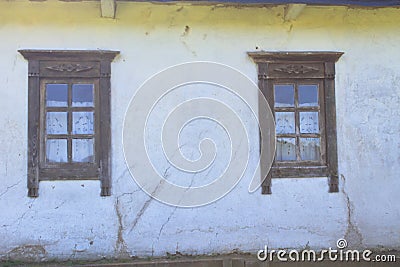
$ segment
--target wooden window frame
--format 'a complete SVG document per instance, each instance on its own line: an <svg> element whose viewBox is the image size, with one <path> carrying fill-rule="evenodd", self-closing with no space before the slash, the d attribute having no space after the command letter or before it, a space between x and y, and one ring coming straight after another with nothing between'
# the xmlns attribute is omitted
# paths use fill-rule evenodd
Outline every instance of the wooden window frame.
<svg viewBox="0 0 400 267"><path fill-rule="evenodd" d="M329 177L329 192L338 192L338 171L337 148L336 116L335 93L335 64L342 55L342 52L263 52L249 52L248 54L258 66L258 85L269 105L275 117L274 89L273 88L274 84L280 84L291 83L295 85L295 95L296 93L298 84L304 81L311 81L319 84L319 122L321 146L321 156L319 161L300 161L296 152L297 160L292 162L274 162L272 167L262 185L262 194L271 194L271 178L302 178L325 177ZM299 138L299 132L296 128L296 138ZM298 140L296 140L296 150L298 150ZM300 109L295 105L294 110ZM298 129L298 123L295 123Z"/></svg>
<svg viewBox="0 0 400 267"><path fill-rule="evenodd" d="M111 196L111 112L110 107L111 85L110 81L111 73L111 63L119 52L106 50L18 50L28 61L28 160L27 165L28 197L38 197L39 182L47 180L101 180L101 196ZM89 82L94 84L94 111L95 115L94 144L94 153L95 159L93 163L53 163L49 164L45 162L45 140L46 136L44 114L45 114L44 89L46 82L55 83L55 82L72 83ZM69 110L70 106L64 109Z"/></svg>

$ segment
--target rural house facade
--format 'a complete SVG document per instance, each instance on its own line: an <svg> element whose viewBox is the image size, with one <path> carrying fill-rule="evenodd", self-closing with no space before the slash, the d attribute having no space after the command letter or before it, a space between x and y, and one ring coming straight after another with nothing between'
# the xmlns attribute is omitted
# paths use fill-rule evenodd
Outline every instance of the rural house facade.
<svg viewBox="0 0 400 267"><path fill-rule="evenodd" d="M324 0L284 1L273 0L235 1L39 1L0 1L0 106L2 110L0 117L0 260L54 260L144 257L161 257L167 254L204 255L237 252L256 252L264 247L319 250L335 247L338 239L345 238L349 248L379 250L398 250L400 246L400 204L398 194L400 187L400 1ZM184 198L167 190L162 178L184 189ZM220 192L206 186L218 184L218 177L231 171L224 182L220 182ZM167 127L169 115L183 127ZM275 122L263 136L257 126L270 126L271 121ZM248 84L251 90L235 91L237 87ZM185 167L172 164L176 159L186 163ZM267 151L258 168L260 151ZM260 109L264 102L269 104L264 114ZM160 183L152 179L160 174ZM168 86L165 94L160 90Z"/></svg>

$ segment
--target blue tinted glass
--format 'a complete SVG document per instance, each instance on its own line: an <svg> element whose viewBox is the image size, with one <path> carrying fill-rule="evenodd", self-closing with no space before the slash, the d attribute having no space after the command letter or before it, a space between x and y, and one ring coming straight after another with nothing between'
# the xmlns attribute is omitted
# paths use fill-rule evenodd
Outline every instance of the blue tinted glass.
<svg viewBox="0 0 400 267"><path fill-rule="evenodd" d="M294 86L292 85L274 85L275 101L275 107L293 107L294 105Z"/></svg>
<svg viewBox="0 0 400 267"><path fill-rule="evenodd" d="M72 87L72 106L81 107L92 107L94 106L93 95L93 91L94 87L93 84L73 84Z"/></svg>
<svg viewBox="0 0 400 267"><path fill-rule="evenodd" d="M318 85L300 85L298 86L299 94L299 106L318 106Z"/></svg>
<svg viewBox="0 0 400 267"><path fill-rule="evenodd" d="M49 107L64 107L68 106L68 85L66 84L46 84L46 105Z"/></svg>

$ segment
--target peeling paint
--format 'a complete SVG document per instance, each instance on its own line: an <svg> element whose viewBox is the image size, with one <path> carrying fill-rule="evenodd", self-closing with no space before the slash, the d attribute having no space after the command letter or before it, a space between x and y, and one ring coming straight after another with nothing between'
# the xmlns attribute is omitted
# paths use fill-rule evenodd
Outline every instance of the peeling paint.
<svg viewBox="0 0 400 267"><path fill-rule="evenodd" d="M184 29L184 31L181 36L182 37L184 37L188 35L190 31L190 28L187 24Z"/></svg>
<svg viewBox="0 0 400 267"><path fill-rule="evenodd" d="M22 245L24 246L19 246L13 249L7 253L6 259L21 260L28 261L32 261L36 262L45 260L46 259L46 255L47 253L44 247L40 245Z"/></svg>

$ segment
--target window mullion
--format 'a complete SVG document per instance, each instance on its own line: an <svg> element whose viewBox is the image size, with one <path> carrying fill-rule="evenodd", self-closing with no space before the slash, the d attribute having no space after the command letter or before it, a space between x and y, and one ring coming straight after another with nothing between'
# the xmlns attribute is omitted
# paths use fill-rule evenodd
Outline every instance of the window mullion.
<svg viewBox="0 0 400 267"><path fill-rule="evenodd" d="M288 149L294 145L289 144L287 148L285 143L277 143L277 147L285 147L287 154L291 156L292 161L284 161L276 156L272 168L268 174L270 178L311 177L317 177L328 176L330 185L329 192L338 192L338 165L337 161L335 91L335 63L341 56L343 52L277 52L260 51L247 53L258 65L259 88L265 90L264 84L268 81L274 84L294 84L294 108L289 100L293 96L288 90L280 92L279 105L273 109L277 125L282 128L279 132L284 132L284 126L293 125L293 117L282 114L279 126L276 113L294 112L295 131L289 134L277 132L276 138L295 138L295 150L296 156L293 155L293 151ZM273 94L275 89L271 84L265 96L272 108L276 101ZM316 105L315 88L316 84L318 88L318 105ZM314 143L319 141L319 151L320 157L316 158L318 144ZM318 113L318 120L315 119L316 113ZM319 129L315 129L317 121ZM270 179L267 187L270 188Z"/></svg>
<svg viewBox="0 0 400 267"><path fill-rule="evenodd" d="M301 160L300 153L300 137L299 139L300 133L300 125L298 107L298 86L297 82L294 82L294 96L295 114L295 122L296 140L296 157L297 161L299 161Z"/></svg>
<svg viewBox="0 0 400 267"><path fill-rule="evenodd" d="M67 148L68 162L71 163L72 161L72 108L71 110L72 102L72 84L70 83L68 83L68 126L67 124L68 130L68 144Z"/></svg>
<svg viewBox="0 0 400 267"><path fill-rule="evenodd" d="M111 62L120 51L100 50L18 50L28 61L28 160L28 197L38 197L39 180L69 180L92 179L101 180L101 196L107 196L111 194L111 160L110 149L111 145L110 132L111 117L110 104L110 88ZM74 93L72 89L74 83L87 83L88 80L95 85L94 95L94 107L86 104L78 105L73 104L75 97L85 99L85 97ZM89 134L74 127L74 112L94 112L95 130ZM54 84L50 99L52 103L47 107L45 81ZM47 112L54 112L52 126L54 131L47 135ZM51 149L54 160L47 162L47 139L53 140ZM72 141L83 139L78 151L87 152L76 159L72 149L78 149L78 144ZM103 161L103 172L99 171L99 160ZM97 149L88 150L94 141ZM102 98L98 97L99 91L103 91ZM69 84L65 95L65 84ZM98 108L101 100L102 110ZM94 162L91 157L96 158ZM88 121L92 120L87 116Z"/></svg>

